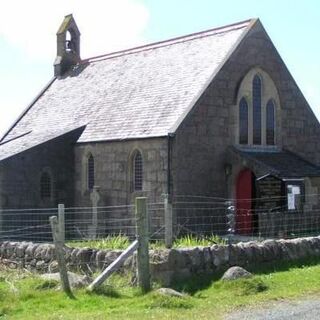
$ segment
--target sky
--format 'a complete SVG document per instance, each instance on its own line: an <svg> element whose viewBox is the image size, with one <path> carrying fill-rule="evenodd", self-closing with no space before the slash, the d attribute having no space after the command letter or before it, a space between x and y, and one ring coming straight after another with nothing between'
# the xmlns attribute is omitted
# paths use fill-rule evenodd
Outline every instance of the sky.
<svg viewBox="0 0 320 320"><path fill-rule="evenodd" d="M308 101L316 116L320 119L320 0L218 0L59 0L52 1L46 0L0 0L0 136L7 130L53 76L53 63L56 52L56 33L65 15L72 13L81 32L81 57L86 58L114 51L204 30L252 18L260 18L264 26L291 73Z"/></svg>

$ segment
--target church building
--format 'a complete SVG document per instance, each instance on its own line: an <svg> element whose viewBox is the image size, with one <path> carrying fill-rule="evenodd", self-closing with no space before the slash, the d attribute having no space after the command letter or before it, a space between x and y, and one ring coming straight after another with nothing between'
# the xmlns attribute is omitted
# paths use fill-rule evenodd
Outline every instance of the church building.
<svg viewBox="0 0 320 320"><path fill-rule="evenodd" d="M272 42L259 19L253 19L164 41L84 59L80 58L80 32L72 15L67 15L57 33L57 54L54 64L54 76L0 140L0 208L50 208L62 203L69 207L91 207L90 195L95 187L99 192L101 206L132 204L136 195L144 195L154 202L158 202L163 194L168 194L170 199L177 195L197 195L227 199L233 199L236 207L238 231L244 234L261 230L266 227L259 223L258 211L267 212L283 208L296 214L319 210L318 195L320 184L320 125Z"/></svg>

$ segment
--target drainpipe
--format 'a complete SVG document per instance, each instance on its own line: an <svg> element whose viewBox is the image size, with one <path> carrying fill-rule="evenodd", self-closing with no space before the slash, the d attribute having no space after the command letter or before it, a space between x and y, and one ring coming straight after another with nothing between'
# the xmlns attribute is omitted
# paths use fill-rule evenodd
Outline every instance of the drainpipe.
<svg viewBox="0 0 320 320"><path fill-rule="evenodd" d="M171 167L172 149L172 138L176 137L174 133L168 133L167 140L167 179L167 192L169 200L170 203L171 201L171 192L172 194L171 185Z"/></svg>

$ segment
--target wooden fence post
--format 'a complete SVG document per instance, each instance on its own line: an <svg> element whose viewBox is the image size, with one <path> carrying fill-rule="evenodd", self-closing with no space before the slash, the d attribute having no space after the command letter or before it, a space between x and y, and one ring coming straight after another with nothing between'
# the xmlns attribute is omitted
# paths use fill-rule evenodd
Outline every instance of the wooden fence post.
<svg viewBox="0 0 320 320"><path fill-rule="evenodd" d="M93 189L93 190L90 195L90 197L92 204L92 225L89 225L88 231L89 229L89 235L92 239L96 239L97 238L98 222L98 204L100 199L99 188L98 186L94 186Z"/></svg>
<svg viewBox="0 0 320 320"><path fill-rule="evenodd" d="M62 240L61 234L59 228L58 220L56 216L51 216L49 219L50 221L52 232L55 247L55 251L59 267L60 276L62 287L64 291L70 298L74 298L70 286L67 271L63 248L64 244Z"/></svg>
<svg viewBox="0 0 320 320"><path fill-rule="evenodd" d="M59 228L59 232L61 239L62 243L66 242L65 241L65 208L64 204L58 204L58 218Z"/></svg>
<svg viewBox="0 0 320 320"><path fill-rule="evenodd" d="M172 207L172 203L169 202L169 198L168 194L165 194L164 197L164 211L165 231L165 245L167 248L171 248L173 244L173 222Z"/></svg>
<svg viewBox="0 0 320 320"><path fill-rule="evenodd" d="M137 248L138 246L138 242L136 239L115 261L113 261L88 287L87 288L88 291L93 291L103 283L109 276L120 268L124 263L127 259L127 258L131 256Z"/></svg>
<svg viewBox="0 0 320 320"><path fill-rule="evenodd" d="M149 254L149 221L147 207L147 197L137 197L135 200L135 209L138 245L137 256L138 280L139 285L143 292L147 292L151 289L150 282Z"/></svg>
<svg viewBox="0 0 320 320"><path fill-rule="evenodd" d="M0 232L4 231L3 230L3 212L0 211Z"/></svg>

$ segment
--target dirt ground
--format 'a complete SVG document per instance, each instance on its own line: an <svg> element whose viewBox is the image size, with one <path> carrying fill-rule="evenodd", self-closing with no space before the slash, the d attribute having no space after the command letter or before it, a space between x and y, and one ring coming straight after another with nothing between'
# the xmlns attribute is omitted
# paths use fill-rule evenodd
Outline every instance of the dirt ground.
<svg viewBox="0 0 320 320"><path fill-rule="evenodd" d="M304 299L295 300L289 301L285 300L283 301L278 301L266 304L257 308L246 308L230 314L225 317L225 320L291 320L315 320L320 319L320 296L315 296Z"/></svg>

